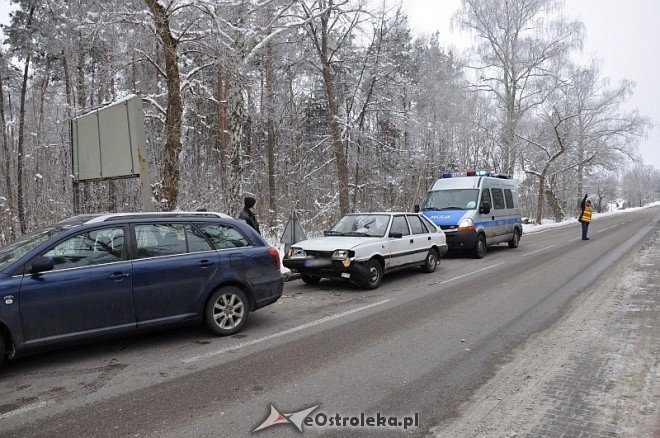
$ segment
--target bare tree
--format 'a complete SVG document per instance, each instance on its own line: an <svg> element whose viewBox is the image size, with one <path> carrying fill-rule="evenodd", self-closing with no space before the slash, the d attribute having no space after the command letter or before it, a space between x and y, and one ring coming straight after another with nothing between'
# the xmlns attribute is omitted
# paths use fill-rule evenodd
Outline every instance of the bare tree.
<svg viewBox="0 0 660 438"><path fill-rule="evenodd" d="M192 5L209 20L211 41L208 45L216 48L209 51L219 56L222 48L227 52L228 66L229 71L227 107L229 112L228 137L230 171L228 176L229 186L229 208L232 213L237 213L244 186L245 156L245 103L244 99L246 71L256 54L272 50L272 42L277 36L304 25L305 21L293 19L287 15L297 1L291 0L256 2L241 0L231 4L224 4L209 0L199 0ZM264 10L265 23L261 21L258 26L249 27ZM275 134L273 126L270 140L275 142Z"/></svg>
<svg viewBox="0 0 660 438"><path fill-rule="evenodd" d="M170 26L170 19L172 12L176 10L171 8L172 3L166 8L156 0L144 0L152 14L158 37L163 47L165 62L165 69L162 73L167 83L167 106L165 118L165 131L166 139L162 177L162 197L166 202L166 208L172 209L177 206L180 173L179 168L179 155L182 149L181 136L183 105L181 95L181 82L177 49L179 42L179 38L175 37Z"/></svg>
<svg viewBox="0 0 660 438"><path fill-rule="evenodd" d="M17 205L20 229L21 233L25 233L27 228L25 209L24 182L24 169L25 153L24 149L25 141L25 106L29 76L30 62L32 54L29 43L24 58L23 76L21 88L19 114L19 121L17 157ZM27 20L25 25L25 29L29 30L32 25L32 20L34 15L35 7L33 3L29 9Z"/></svg>
<svg viewBox="0 0 660 438"><path fill-rule="evenodd" d="M518 154L515 133L520 121L527 112L545 99L545 89L535 86L538 80L555 74L551 64L558 57L565 57L570 50L581 45L582 22L566 20L561 14L561 2L557 0L462 0L462 8L455 17L455 22L462 28L474 32L480 40L477 53L478 63L473 67L479 72L479 81L473 88L493 93L504 115L501 121L501 170L512 175Z"/></svg>
<svg viewBox="0 0 660 438"><path fill-rule="evenodd" d="M349 203L348 168L342 138L342 132L340 121L338 93L335 81L336 73L334 66L336 61L335 56L342 44L346 42L360 19L361 9L359 8L347 17L346 21L338 19L337 15L341 15L340 6L345 5L346 1L337 3L333 0L315 0L311 6L301 3L303 10L304 16L308 21L307 32L316 50L323 80L325 94L327 105L327 120L330 130L335 163L337 171L337 183L339 194L339 208L342 215L349 212ZM312 20L315 15L319 16L317 20ZM345 24L341 29L340 24Z"/></svg>
<svg viewBox="0 0 660 438"><path fill-rule="evenodd" d="M650 127L650 122L648 118L640 116L637 110L627 111L622 109L634 91L634 84L627 80L613 86L603 77L600 64L594 60L590 64L583 66L571 66L568 73L571 83L568 97L577 116L575 129L576 145L574 160L577 164L577 182L576 199L581 198L585 184L585 174L588 167L599 166L608 169L619 167L622 158L630 160L634 159L635 149L638 139L644 136Z"/></svg>
<svg viewBox="0 0 660 438"><path fill-rule="evenodd" d="M6 209L8 221L7 227L8 231L8 237L13 238L15 234L14 231L14 219L13 221L14 204L13 193L14 189L12 181L11 154L9 141L7 133L7 120L5 110L4 82L3 77L6 70L4 63L4 53L0 59L2 63L0 67L0 120L2 132L2 156L0 157L3 161L2 170L4 174L3 182L5 186L6 202Z"/></svg>
<svg viewBox="0 0 660 438"><path fill-rule="evenodd" d="M636 206L640 207L649 202L656 200L657 192L660 181L660 172L651 165L646 165L641 162L639 162L624 173L622 180L622 186L623 194L625 195L630 206Z"/></svg>
<svg viewBox="0 0 660 438"><path fill-rule="evenodd" d="M20 159L25 231L72 215L70 144L66 120L80 112L137 91L147 104L145 129L155 191L164 208L208 209L235 212L244 193L256 195L271 227L263 227L271 239L281 232L282 216L295 207L311 234L330 224L340 212L411 208L441 172L451 169L524 167L527 178L521 186L523 209L564 217L577 189L608 196L599 188L598 173L634 155L635 143L645 131L645 119L622 108L633 89L630 83L608 84L593 66L573 66L558 52L576 47L580 26L561 17L560 2L536 0L464 1L464 9L474 29L482 30L478 64L467 63L442 46L441 34L413 37L406 17L397 4L358 0L118 0L64 2L15 0L16 10L10 25L0 86L0 116L5 126L0 157L0 198L3 239L9 238L6 224L18 225L16 189ZM132 180L84 183L83 211L138 209L138 185ZM34 4L34 24L26 30L27 15ZM465 65L477 68L477 82L466 70ZM25 54L31 53L25 88ZM21 117L22 154L17 153ZM505 141L514 129L515 141Z"/></svg>
<svg viewBox="0 0 660 438"><path fill-rule="evenodd" d="M600 79L599 71L593 67L579 68L569 64L557 72L557 77L547 79L545 86L549 91L548 98L535 109L535 118L528 124L526 136L516 132L517 137L524 140L532 148L522 156L523 171L538 178L538 196L536 210L536 221L541 222L545 195L552 209L556 220L562 220L565 213L553 185L557 175L577 170L579 197L583 191L580 174L589 166L609 167L624 159L633 157L637 141L646 131L650 123L635 111L627 112L621 110L622 105L630 94L628 85L624 83L620 87L612 88Z"/></svg>

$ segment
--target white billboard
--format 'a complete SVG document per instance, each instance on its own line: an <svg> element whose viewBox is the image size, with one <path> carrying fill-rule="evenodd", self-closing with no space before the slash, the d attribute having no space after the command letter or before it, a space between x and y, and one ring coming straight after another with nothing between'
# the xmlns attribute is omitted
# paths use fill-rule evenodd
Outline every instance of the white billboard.
<svg viewBox="0 0 660 438"><path fill-rule="evenodd" d="M131 95L114 103L97 109L75 118L71 122L71 136L73 160L73 173L75 181L84 181L117 178L136 177L140 176L142 166L141 159L146 160L145 152L146 148L144 128L144 114L141 97L137 95Z"/></svg>

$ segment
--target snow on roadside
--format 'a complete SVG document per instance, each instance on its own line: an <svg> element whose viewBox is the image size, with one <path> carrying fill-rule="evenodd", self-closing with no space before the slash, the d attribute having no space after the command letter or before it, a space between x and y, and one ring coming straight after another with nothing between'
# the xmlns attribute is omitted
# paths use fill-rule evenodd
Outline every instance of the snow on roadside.
<svg viewBox="0 0 660 438"><path fill-rule="evenodd" d="M658 261L657 242L660 235L657 230L641 249L612 267L611 272L575 297L563 315L548 328L531 336L526 342L512 351L510 361L502 364L491 378L479 388L458 409L458 414L429 430L436 437L445 438L462 437L567 436L653 436L657 404L658 369L656 341L659 301L657 297L657 276L654 268Z"/></svg>
<svg viewBox="0 0 660 438"><path fill-rule="evenodd" d="M544 223L540 225L532 224L523 224L523 233L525 234L534 233L550 229L563 227L578 223L576 217L559 222ZM624 214L650 208L660 205L660 201L651 203L641 207L636 207L609 212L599 213L594 213L593 218L599 218Z"/></svg>

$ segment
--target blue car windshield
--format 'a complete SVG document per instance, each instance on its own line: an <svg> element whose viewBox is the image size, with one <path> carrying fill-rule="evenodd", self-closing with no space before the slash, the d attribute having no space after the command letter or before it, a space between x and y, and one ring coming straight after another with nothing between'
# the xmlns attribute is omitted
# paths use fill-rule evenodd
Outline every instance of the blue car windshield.
<svg viewBox="0 0 660 438"><path fill-rule="evenodd" d="M8 267L22 257L55 235L62 231L62 227L51 227L38 230L32 233L25 235L18 239L1 248L0 249L0 272L4 271Z"/></svg>
<svg viewBox="0 0 660 438"><path fill-rule="evenodd" d="M479 189L450 189L446 190L442 190L429 192L421 208L423 210L473 210L477 208L478 197L479 193Z"/></svg>

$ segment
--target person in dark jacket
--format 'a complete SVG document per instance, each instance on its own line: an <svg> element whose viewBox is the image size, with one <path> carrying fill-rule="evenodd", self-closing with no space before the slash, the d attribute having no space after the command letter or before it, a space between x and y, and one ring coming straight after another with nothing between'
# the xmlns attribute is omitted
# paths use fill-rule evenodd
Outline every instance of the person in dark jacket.
<svg viewBox="0 0 660 438"><path fill-rule="evenodd" d="M585 196L582 201L580 205L581 205L581 211L578 220L582 225L582 240L589 240L588 236L587 238L588 228L591 220L593 209L591 205L591 201L587 199L589 194L585 194Z"/></svg>
<svg viewBox="0 0 660 438"><path fill-rule="evenodd" d="M256 205L256 199L251 197L244 197L244 208L239 215L237 219L243 220L260 234L259 224L253 211L253 210Z"/></svg>

